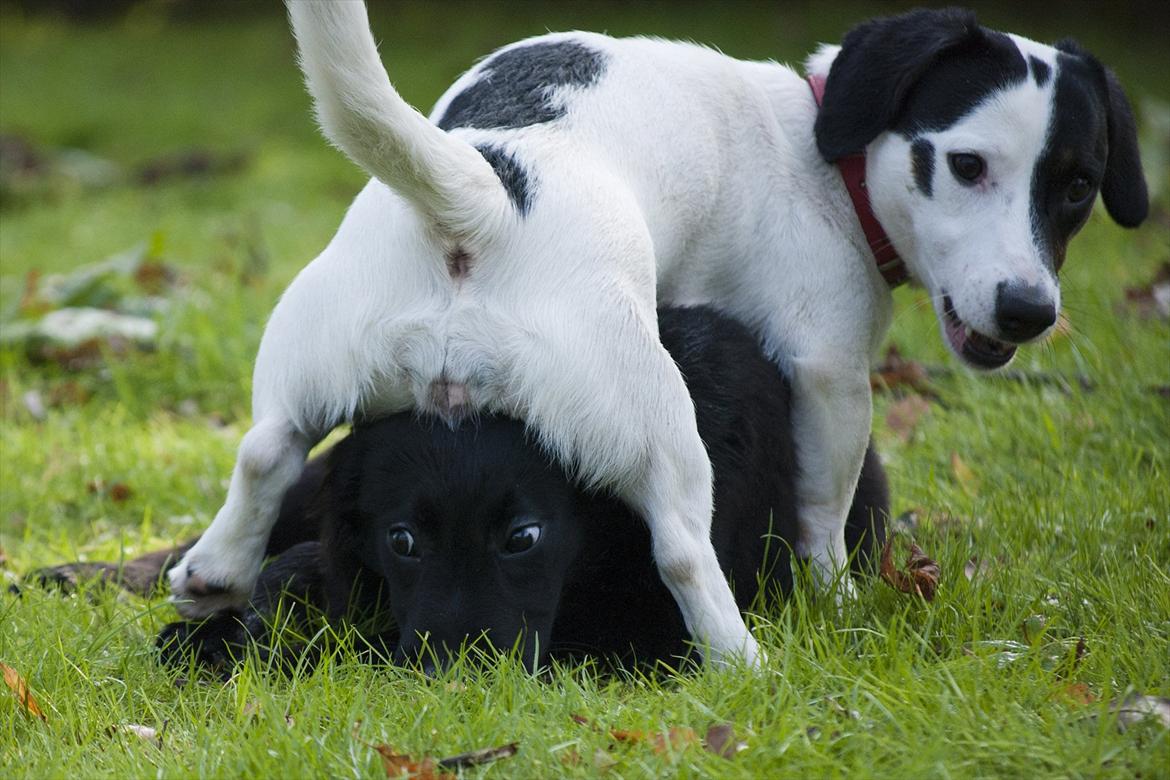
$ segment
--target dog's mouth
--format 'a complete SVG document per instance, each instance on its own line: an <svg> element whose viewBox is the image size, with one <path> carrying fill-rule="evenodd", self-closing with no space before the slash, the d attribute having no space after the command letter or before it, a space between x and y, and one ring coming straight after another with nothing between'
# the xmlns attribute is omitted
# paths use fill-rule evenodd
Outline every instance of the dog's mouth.
<svg viewBox="0 0 1170 780"><path fill-rule="evenodd" d="M943 301L943 330L952 349L963 360L974 367L989 370L998 369L1011 361L1017 349L1016 345L995 339L977 331L962 321L956 312L950 297L944 294Z"/></svg>

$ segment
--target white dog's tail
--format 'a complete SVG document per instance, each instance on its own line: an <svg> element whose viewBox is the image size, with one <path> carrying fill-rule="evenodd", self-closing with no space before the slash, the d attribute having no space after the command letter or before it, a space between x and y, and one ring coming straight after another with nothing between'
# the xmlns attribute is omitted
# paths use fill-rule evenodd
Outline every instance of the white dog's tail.
<svg viewBox="0 0 1170 780"><path fill-rule="evenodd" d="M290 18L299 49L301 66L314 101L317 118L327 138L362 168L409 200L427 218L433 220L440 229L460 239L489 238L513 215L513 207L500 180L484 157L467 143L444 132L403 100L392 86L379 57L363 3L349 0L287 0Z"/></svg>

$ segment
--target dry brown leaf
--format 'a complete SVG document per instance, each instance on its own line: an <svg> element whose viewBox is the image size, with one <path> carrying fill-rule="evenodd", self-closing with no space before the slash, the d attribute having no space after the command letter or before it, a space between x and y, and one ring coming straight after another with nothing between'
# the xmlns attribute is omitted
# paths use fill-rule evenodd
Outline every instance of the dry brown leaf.
<svg viewBox="0 0 1170 780"><path fill-rule="evenodd" d="M455 780L456 775L440 770L434 760L428 757L418 760L408 755L398 753L388 746L383 744L368 746L379 753L387 777L405 780Z"/></svg>
<svg viewBox="0 0 1170 780"><path fill-rule="evenodd" d="M902 441L907 442L911 439L920 420L930 409L930 404L928 400L920 395L907 395L889 405L886 416L887 427Z"/></svg>
<svg viewBox="0 0 1170 780"><path fill-rule="evenodd" d="M898 591L905 593L915 593L926 601L932 601L935 595L941 571L938 563L926 556L916 543L910 543L910 552L905 565L906 571L896 569L892 559L892 545L895 537L891 535L886 541L882 551L880 569L881 578Z"/></svg>
<svg viewBox="0 0 1170 780"><path fill-rule="evenodd" d="M901 355L896 345L891 344L887 351L884 361L870 374L870 381L872 389L879 392L902 388L908 388L923 395L933 395L926 367L916 361L908 360Z"/></svg>
<svg viewBox="0 0 1170 780"><path fill-rule="evenodd" d="M1059 691L1059 695L1074 705L1087 706L1092 704L1098 701L1098 697L1091 691L1087 683L1082 682L1066 684Z"/></svg>
<svg viewBox="0 0 1170 780"><path fill-rule="evenodd" d="M685 727L672 727L665 732L648 732L636 730L611 729L609 733L614 741L629 744L638 744L644 742L648 742L655 753L660 754L679 751L698 742L697 736L693 729Z"/></svg>
<svg viewBox="0 0 1170 780"><path fill-rule="evenodd" d="M973 497L978 493L977 479L974 473L971 469L962 459L957 452L952 452L951 457L951 465L952 471L957 481L964 492Z"/></svg>
<svg viewBox="0 0 1170 780"><path fill-rule="evenodd" d="M739 752L747 748L747 743L737 739L732 725L727 723L713 724L708 728L704 741L704 746L706 750L727 759L731 759Z"/></svg>
<svg viewBox="0 0 1170 780"><path fill-rule="evenodd" d="M111 485L108 492L109 498L116 503L121 503L126 501L132 496L133 492L130 487L125 484L120 482L116 482Z"/></svg>
<svg viewBox="0 0 1170 780"><path fill-rule="evenodd" d="M4 663L0 663L0 668L3 672L4 682L17 698L23 711L29 715L47 722L47 718L36 700L31 693L29 687L21 675L13 668Z"/></svg>
<svg viewBox="0 0 1170 780"><path fill-rule="evenodd" d="M498 747L475 750L440 759L438 763L442 769L460 769L489 763L516 755L519 747L519 742L513 742Z"/></svg>
<svg viewBox="0 0 1170 780"><path fill-rule="evenodd" d="M1126 302L1142 317L1150 317L1155 316L1165 319L1170 318L1170 261L1162 263L1149 283L1140 286L1128 287L1125 291Z"/></svg>

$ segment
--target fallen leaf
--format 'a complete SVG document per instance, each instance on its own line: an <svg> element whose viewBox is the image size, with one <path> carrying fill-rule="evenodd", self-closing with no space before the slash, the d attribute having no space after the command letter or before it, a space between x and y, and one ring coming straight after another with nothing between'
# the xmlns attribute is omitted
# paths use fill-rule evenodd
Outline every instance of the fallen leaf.
<svg viewBox="0 0 1170 780"><path fill-rule="evenodd" d="M917 394L904 397L890 404L886 416L887 428L903 442L909 442L920 420L930 409L930 402L922 396Z"/></svg>
<svg viewBox="0 0 1170 780"><path fill-rule="evenodd" d="M1151 281L1144 285L1125 288L1125 297L1127 302L1136 312L1140 317L1151 317L1156 316L1162 319L1170 318L1170 261L1162 262Z"/></svg>
<svg viewBox="0 0 1170 780"><path fill-rule="evenodd" d="M435 761L427 756L418 761L408 755L398 753L385 744L368 745L379 753L382 760L385 773L388 778L401 778L405 780L455 780L456 775L446 772L436 771L437 766Z"/></svg>
<svg viewBox="0 0 1170 780"><path fill-rule="evenodd" d="M438 763L442 769L460 769L489 763L514 756L518 752L519 742L513 742L498 747L475 750L440 759Z"/></svg>
<svg viewBox="0 0 1170 780"><path fill-rule="evenodd" d="M570 717L576 724L588 727L593 728L592 722L588 719L582 716L575 714L571 714Z"/></svg>
<svg viewBox="0 0 1170 780"><path fill-rule="evenodd" d="M1098 700L1096 695L1092 693L1087 683L1082 682L1066 684L1059 690L1059 694L1070 702L1077 705L1083 706L1087 706L1094 703Z"/></svg>
<svg viewBox="0 0 1170 780"><path fill-rule="evenodd" d="M916 392L925 395L934 395L929 383L928 372L924 366L916 361L908 360L901 355L896 345L891 344L882 363L870 374L871 389L880 392L906 387Z"/></svg>
<svg viewBox="0 0 1170 780"><path fill-rule="evenodd" d="M747 748L747 743L736 738L732 724L727 723L711 724L708 729L703 743L706 750L727 759L731 759L739 752Z"/></svg>
<svg viewBox="0 0 1170 780"><path fill-rule="evenodd" d="M1170 729L1170 697L1149 696L1135 693L1128 696L1121 700L1114 700L1110 705L1110 710L1117 715L1118 728L1124 730L1148 719L1152 719L1166 729Z"/></svg>
<svg viewBox="0 0 1170 780"><path fill-rule="evenodd" d="M977 480L974 473L971 469L961 458L957 452L952 452L951 457L951 465L952 471L957 481L964 492L973 497L978 493L977 484Z"/></svg>
<svg viewBox="0 0 1170 780"><path fill-rule="evenodd" d="M24 712L31 716L37 717L43 721L48 720L30 690L26 682L16 670L4 663L0 663L5 683L17 698Z"/></svg>
<svg viewBox="0 0 1170 780"><path fill-rule="evenodd" d="M108 493L110 499L117 503L121 503L129 499L132 495L132 491L126 484L119 482L111 484Z"/></svg>
<svg viewBox="0 0 1170 780"><path fill-rule="evenodd" d="M880 577L895 589L904 593L915 593L928 602L934 599L940 575L940 567L938 563L927 557L915 542L910 544L910 552L905 565L906 571L896 570L892 558L892 545L895 537L891 535L886 541L882 551L880 569Z"/></svg>

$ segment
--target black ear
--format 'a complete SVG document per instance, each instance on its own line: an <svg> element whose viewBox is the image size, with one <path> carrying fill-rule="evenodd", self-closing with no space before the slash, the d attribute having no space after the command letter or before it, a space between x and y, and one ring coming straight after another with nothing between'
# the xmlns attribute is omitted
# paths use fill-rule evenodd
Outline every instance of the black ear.
<svg viewBox="0 0 1170 780"><path fill-rule="evenodd" d="M1147 185L1142 170L1138 145L1136 123L1129 103L1115 75L1105 68L1108 97L1108 152L1105 172L1101 187L1101 194L1108 213L1119 224L1125 227L1138 227L1148 215L1149 203Z"/></svg>
<svg viewBox="0 0 1170 780"><path fill-rule="evenodd" d="M1065 39L1056 44L1057 50L1082 58L1096 71L1105 102L1107 121L1107 152L1106 167L1101 186L1101 194L1108 213L1119 224L1125 227L1138 227L1148 215L1149 206L1147 185L1141 167L1136 124L1131 107L1116 76L1075 40Z"/></svg>
<svg viewBox="0 0 1170 780"><path fill-rule="evenodd" d="M841 50L833 63L826 83L824 99L815 124L817 147L828 162L862 151L867 144L890 127L909 91L920 77L943 52L984 36L973 12L964 9L948 8L939 10L916 10L899 16L877 19L859 25L845 35Z"/></svg>

